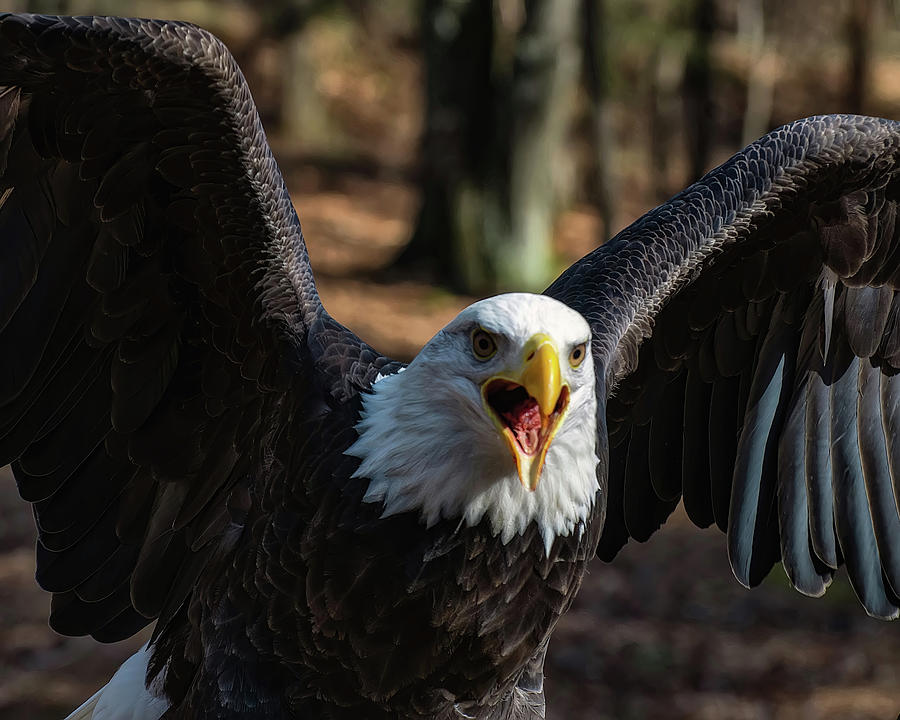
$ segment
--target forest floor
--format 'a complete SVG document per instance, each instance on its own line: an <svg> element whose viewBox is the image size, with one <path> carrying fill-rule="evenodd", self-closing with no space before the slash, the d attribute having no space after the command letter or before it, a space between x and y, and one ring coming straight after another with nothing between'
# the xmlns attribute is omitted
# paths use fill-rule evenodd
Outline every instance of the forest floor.
<svg viewBox="0 0 900 720"><path fill-rule="evenodd" d="M555 719L709 719L892 719L900 709L900 627L866 618L842 573L823 600L808 599L790 590L780 570L753 592L740 587L729 570L722 536L715 530L697 531L679 511L647 545L628 545L612 565L595 562L571 611L560 621L546 662L548 717ZM381 350L407 359L469 300L419 281L391 279L381 271L406 240L416 212L416 192L402 184L349 176L325 180L311 169L288 173L325 303L331 313ZM0 469L0 717L9 720L59 719L96 690L144 639L145 635L116 645L101 645L87 638L60 638L46 627L49 599L33 582L34 534L29 507L18 499L7 469ZM567 262L590 249L597 221L588 210L569 213L560 225L558 251Z"/></svg>

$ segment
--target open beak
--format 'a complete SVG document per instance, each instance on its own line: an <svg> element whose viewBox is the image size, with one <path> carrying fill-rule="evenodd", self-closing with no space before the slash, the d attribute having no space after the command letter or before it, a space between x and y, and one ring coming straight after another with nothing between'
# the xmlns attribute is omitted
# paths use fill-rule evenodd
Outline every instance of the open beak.
<svg viewBox="0 0 900 720"><path fill-rule="evenodd" d="M521 484L530 491L536 489L544 464L547 450L567 410L569 398L569 388L562 383L558 353L550 337L541 333L529 339L523 350L521 364L509 372L493 376L482 384L481 391L484 406L507 443L515 461Z"/></svg>

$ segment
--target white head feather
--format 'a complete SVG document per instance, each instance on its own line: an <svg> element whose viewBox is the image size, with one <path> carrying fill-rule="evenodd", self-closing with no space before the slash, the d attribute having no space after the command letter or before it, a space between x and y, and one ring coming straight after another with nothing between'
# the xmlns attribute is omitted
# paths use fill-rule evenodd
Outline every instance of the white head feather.
<svg viewBox="0 0 900 720"><path fill-rule="evenodd" d="M492 533L506 543L536 521L548 554L555 537L571 535L589 515L598 487L596 476L596 404L593 366L589 346L586 359L576 369L567 360L571 348L590 339L590 328L582 316L561 303L545 296L518 293L497 296L472 304L429 341L404 372L381 378L364 398L358 440L346 452L362 461L354 476L370 479L364 501L384 503L383 517L415 510L429 527L440 520L457 518L472 527L487 517ZM549 335L559 354L562 380L569 388L569 407L548 449L540 481L533 493L521 485L510 449L483 407L480 385L499 372L521 363L523 346L537 333ZM497 338L497 352L487 361L477 359L472 352L471 333L476 326L487 330Z"/></svg>

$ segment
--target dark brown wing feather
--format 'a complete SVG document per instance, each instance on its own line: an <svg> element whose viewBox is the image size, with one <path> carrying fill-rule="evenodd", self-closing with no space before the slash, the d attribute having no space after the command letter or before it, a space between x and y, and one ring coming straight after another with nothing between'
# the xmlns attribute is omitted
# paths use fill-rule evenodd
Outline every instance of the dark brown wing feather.
<svg viewBox="0 0 900 720"><path fill-rule="evenodd" d="M730 561L738 579L749 587L758 583L780 557L795 588L814 596L824 592L840 562L846 562L852 583L869 614L889 618L898 616L900 525L900 442L896 432L900 392L900 239L896 219L900 188L900 123L854 116L826 116L797 121L760 139L568 270L547 291L582 312L593 325L593 354L601 369L598 389L610 440L610 468L627 468L609 475L607 522L598 553L609 560L630 537L645 539L672 510L679 490L690 518L701 527L716 523L727 532Z"/></svg>
<svg viewBox="0 0 900 720"><path fill-rule="evenodd" d="M211 553L224 551L223 531L245 516L248 488L265 461L266 438L288 417L347 399L389 362L328 317L319 302L296 215L269 149L246 83L226 48L210 34L188 24L139 20L0 15L0 348L0 465L12 462L22 497L33 502L39 529L37 578L54 595L51 622L58 631L117 641L162 613L160 628L179 607Z"/></svg>

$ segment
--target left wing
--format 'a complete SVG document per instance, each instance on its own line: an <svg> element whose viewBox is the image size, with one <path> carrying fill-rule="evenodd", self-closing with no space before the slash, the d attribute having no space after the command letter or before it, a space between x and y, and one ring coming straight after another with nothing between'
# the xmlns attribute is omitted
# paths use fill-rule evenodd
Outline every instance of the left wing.
<svg viewBox="0 0 900 720"><path fill-rule="evenodd" d="M608 471L599 470L608 513L598 555L610 560L630 537L646 541L682 499L691 521L704 528L714 522L727 533L729 557L736 577L748 587L759 583L780 557L795 588L811 596L824 593L837 566L845 561L853 586L870 615L893 619L900 611L900 436L900 224L896 223L900 183L900 123L858 116L824 116L798 121L767 134L570 268L546 292L585 314L593 328L593 355L598 366L599 427L608 430Z"/></svg>
<svg viewBox="0 0 900 720"><path fill-rule="evenodd" d="M102 17L71 18L0 14L0 464L11 463L23 498L32 502L38 527L37 580L53 596L50 623L58 632L118 641L160 616L159 632L190 596L211 559L233 548L270 467L273 439L296 417L320 417L368 385L389 362L328 316L319 300L299 223L243 77L227 49L209 33L185 23Z"/></svg>

